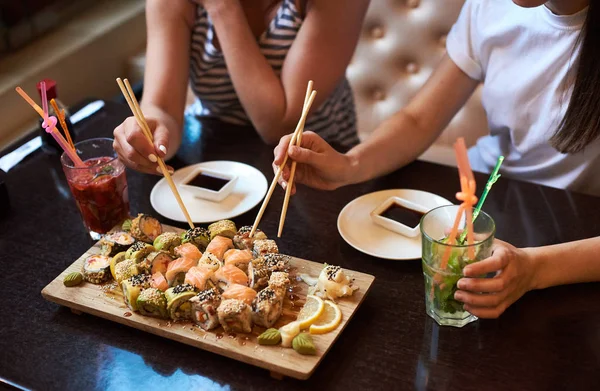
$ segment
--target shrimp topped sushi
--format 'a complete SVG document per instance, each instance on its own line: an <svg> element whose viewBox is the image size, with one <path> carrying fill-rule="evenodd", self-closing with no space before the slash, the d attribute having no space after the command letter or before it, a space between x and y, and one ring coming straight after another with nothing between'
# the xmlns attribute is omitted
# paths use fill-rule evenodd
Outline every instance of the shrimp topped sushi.
<svg viewBox="0 0 600 391"><path fill-rule="evenodd" d="M224 289L232 284L237 284L247 286L248 282L248 278L244 272L235 266L230 264L224 266L220 268L216 271L215 276L217 280L217 284L219 288Z"/></svg>
<svg viewBox="0 0 600 391"><path fill-rule="evenodd" d="M231 284L222 294L223 299L235 299L244 302L250 306L257 294L256 291L246 286L238 284Z"/></svg>
<svg viewBox="0 0 600 391"><path fill-rule="evenodd" d="M252 331L251 310L249 305L241 301L233 299L229 299L221 302L217 310L219 322L223 327L226 332L234 332L249 333Z"/></svg>
<svg viewBox="0 0 600 391"><path fill-rule="evenodd" d="M210 252L214 255L221 261L224 259L224 255L227 250L234 248L233 243L231 239L223 236L216 236L211 241L206 248L206 252Z"/></svg>
<svg viewBox="0 0 600 391"><path fill-rule="evenodd" d="M224 253L224 261L225 265L230 264L239 268L245 273L247 273L248 265L250 261L251 261L253 257L251 251L247 250L231 249Z"/></svg>

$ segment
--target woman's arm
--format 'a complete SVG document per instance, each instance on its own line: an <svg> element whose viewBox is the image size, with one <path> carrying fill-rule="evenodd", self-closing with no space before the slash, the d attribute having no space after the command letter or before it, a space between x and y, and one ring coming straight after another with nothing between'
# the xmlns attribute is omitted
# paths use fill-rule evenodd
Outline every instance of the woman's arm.
<svg viewBox="0 0 600 391"><path fill-rule="evenodd" d="M285 59L279 79L261 52L249 25L239 0L202 0L204 6L212 20L219 40L236 93L253 124L266 143L275 144L284 135L292 132L301 114L308 79L313 81L318 93L312 108L318 108L332 92L344 76L346 68L352 57L369 1L365 0L311 0L303 23Z"/></svg>
<svg viewBox="0 0 600 391"><path fill-rule="evenodd" d="M141 106L153 134L155 145L153 146L147 141L133 116L128 118L114 130L114 147L122 161L131 168L148 173L157 173L156 155L169 158L175 154L181 141L183 118L187 88L190 36L194 13L194 5L185 0L148 0L146 10L147 36L146 68L144 78L144 91Z"/></svg>
<svg viewBox="0 0 600 391"><path fill-rule="evenodd" d="M332 189L349 184L362 182L395 170L413 161L429 147L471 95L479 83L466 75L449 57L445 56L430 78L408 105L379 126L369 138L344 155L338 153L316 134L306 133L302 139L302 147L289 147L289 157L298 163L295 182L322 189ZM283 137L275 150L274 169L281 164L288 147L290 135ZM286 166L279 184L285 187L290 173Z"/></svg>

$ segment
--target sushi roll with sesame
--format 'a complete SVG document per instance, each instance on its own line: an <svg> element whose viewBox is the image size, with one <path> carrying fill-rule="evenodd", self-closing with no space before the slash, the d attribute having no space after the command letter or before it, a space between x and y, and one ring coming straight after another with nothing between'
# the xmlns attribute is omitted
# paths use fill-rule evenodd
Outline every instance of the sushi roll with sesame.
<svg viewBox="0 0 600 391"><path fill-rule="evenodd" d="M276 243L274 240L266 239L260 240L255 240L253 244L253 254L255 257L259 257L269 253L278 253L279 251Z"/></svg>
<svg viewBox="0 0 600 391"><path fill-rule="evenodd" d="M191 298L189 301L191 305L191 311L193 322L206 331L211 330L219 326L219 320L217 310L221 302L221 295L214 289L207 289L200 292Z"/></svg>
<svg viewBox="0 0 600 391"><path fill-rule="evenodd" d="M127 250L131 246L135 243L135 238L128 233L123 231L118 232L110 233L106 235L102 238L100 242L101 246L101 254L107 256L111 257L119 253Z"/></svg>
<svg viewBox="0 0 600 391"><path fill-rule="evenodd" d="M191 303L188 301L196 294L195 289L191 284L182 284L177 286L169 288L165 293L165 296L167 300L167 310L171 319L176 321L183 320L191 320Z"/></svg>
<svg viewBox="0 0 600 391"><path fill-rule="evenodd" d="M157 237L153 242L154 248L158 251L164 251L174 255L174 249L182 243L182 240L180 235L174 232L164 232Z"/></svg>
<svg viewBox="0 0 600 391"><path fill-rule="evenodd" d="M120 284L123 281L135 275L140 274L140 270L137 264L134 260L128 259L115 265L115 281Z"/></svg>
<svg viewBox="0 0 600 391"><path fill-rule="evenodd" d="M283 271L287 271L289 268L291 258L287 255L276 253L267 253L261 257L264 261L265 265L270 272Z"/></svg>
<svg viewBox="0 0 600 391"><path fill-rule="evenodd" d="M245 303L241 301L232 299L222 301L217 310L219 322L223 327L226 332L250 333L252 331L251 308Z"/></svg>
<svg viewBox="0 0 600 391"><path fill-rule="evenodd" d="M162 226L159 221L155 218L151 216L144 214L140 214L131 221L130 230L130 234L136 239L147 243L152 244L155 239L162 233Z"/></svg>
<svg viewBox="0 0 600 391"><path fill-rule="evenodd" d="M270 328L278 320L282 313L283 307L283 297L277 294L275 290L270 287L268 287L261 290L257 295L252 304L252 319L255 324L268 328Z"/></svg>
<svg viewBox="0 0 600 391"><path fill-rule="evenodd" d="M121 282L121 286L125 302L128 307L134 312L138 310L138 306L137 301L140 294L143 290L149 288L150 284L151 276L147 274L140 274L131 277Z"/></svg>
<svg viewBox="0 0 600 391"><path fill-rule="evenodd" d="M210 238L211 242L216 236L222 236L231 239L235 236L237 232L237 228L234 222L230 220L221 220L209 225L208 230L210 234Z"/></svg>
<svg viewBox="0 0 600 391"><path fill-rule="evenodd" d="M145 257L156 250L153 246L144 242L137 242L129 248L126 252L126 258L134 260L137 264L143 261Z"/></svg>
<svg viewBox="0 0 600 391"><path fill-rule="evenodd" d="M180 242L183 244L187 243L191 243L195 245L202 252L204 252L210 241L210 235L209 231L201 227L197 227L190 229L185 232L181 234L182 241Z"/></svg>
<svg viewBox="0 0 600 391"><path fill-rule="evenodd" d="M252 237L249 237L253 226L242 226L233 238L233 242L236 248L242 250L253 250L253 245L255 240L263 240L268 239L264 232L259 229L257 229Z"/></svg>
<svg viewBox="0 0 600 391"><path fill-rule="evenodd" d="M169 315L167 309L167 300L164 294L161 290L154 288L147 288L140 293L137 299L137 308L141 315L164 319L168 319Z"/></svg>
<svg viewBox="0 0 600 391"><path fill-rule="evenodd" d="M276 294L283 299L287 290L288 286L290 285L289 274L286 272L277 271L272 273L269 279L268 287L275 291Z"/></svg>
<svg viewBox="0 0 600 391"><path fill-rule="evenodd" d="M211 269L211 270L216 272L222 265L222 263L215 255L208 251L206 251L202 256L199 261L197 266L201 267L205 267Z"/></svg>
<svg viewBox="0 0 600 391"><path fill-rule="evenodd" d="M93 255L86 258L83 263L82 270L83 278L88 282L96 284L100 284L107 281L111 277L110 266L110 258L106 256L98 255Z"/></svg>
<svg viewBox="0 0 600 391"><path fill-rule="evenodd" d="M257 291L267 286L270 275L269 269L267 268L263 259L262 258L258 258L251 261L248 265L248 286L253 289Z"/></svg>

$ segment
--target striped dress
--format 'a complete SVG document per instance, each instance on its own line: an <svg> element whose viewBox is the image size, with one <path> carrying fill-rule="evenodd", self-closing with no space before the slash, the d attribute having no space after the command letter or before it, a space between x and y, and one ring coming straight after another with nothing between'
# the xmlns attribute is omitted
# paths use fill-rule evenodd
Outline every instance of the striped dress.
<svg viewBox="0 0 600 391"><path fill-rule="evenodd" d="M226 66L223 54L214 44L215 30L204 8L198 4L191 42L190 71L190 84L197 99L188 112L196 116L217 118L223 121L239 125L252 125L237 96ZM314 131L330 142L343 147L350 147L358 143L356 128L356 117L351 87L345 77L318 110L312 110L306 122L305 129ZM280 76L284 60L302 24L303 20L293 0L283 0L274 18L266 30L258 39L260 50L276 74Z"/></svg>

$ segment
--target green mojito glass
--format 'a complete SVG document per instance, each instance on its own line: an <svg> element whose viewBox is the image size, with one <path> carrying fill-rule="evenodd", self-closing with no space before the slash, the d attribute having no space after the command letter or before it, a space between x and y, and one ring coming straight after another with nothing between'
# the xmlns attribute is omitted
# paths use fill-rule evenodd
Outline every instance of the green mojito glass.
<svg viewBox="0 0 600 391"><path fill-rule="evenodd" d="M495 233L495 224L492 218L484 212L480 212L473 224L474 242L470 247L465 239L465 244L447 245L447 237L453 226L459 206L455 205L437 207L424 215L420 223L420 227L422 238L422 264L425 282L425 293L426 311L439 325L461 327L478 319L477 317L464 310L462 303L454 299L458 280L463 277L463 268L472 263L480 261L490 256ZM442 261L444 254L449 250L449 257L446 267L442 269ZM459 226L459 233L465 229L465 217L463 213ZM473 252L468 250L472 246Z"/></svg>

